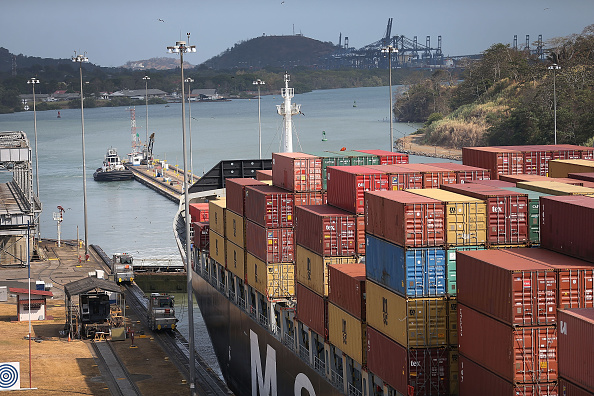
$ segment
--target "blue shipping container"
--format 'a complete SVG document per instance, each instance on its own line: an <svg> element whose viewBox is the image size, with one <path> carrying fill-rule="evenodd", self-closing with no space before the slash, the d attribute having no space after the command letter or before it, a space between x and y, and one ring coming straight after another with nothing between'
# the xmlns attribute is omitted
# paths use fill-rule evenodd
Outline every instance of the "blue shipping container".
<svg viewBox="0 0 594 396"><path fill-rule="evenodd" d="M400 295L406 297L426 297L443 296L446 292L446 253L444 249L436 248L404 248L366 233L366 277Z"/></svg>

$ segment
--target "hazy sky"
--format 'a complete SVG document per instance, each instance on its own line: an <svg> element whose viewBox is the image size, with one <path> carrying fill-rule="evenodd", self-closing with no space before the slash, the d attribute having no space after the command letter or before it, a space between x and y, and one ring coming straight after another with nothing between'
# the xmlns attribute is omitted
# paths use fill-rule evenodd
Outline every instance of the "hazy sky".
<svg viewBox="0 0 594 396"><path fill-rule="evenodd" d="M518 43L523 45L527 34L533 42L541 33L544 40L580 32L594 21L594 0L366 0L299 0L180 0L176 1L152 0L0 0L0 46L16 54L53 58L70 58L76 51L85 52L92 63L103 66L121 66L128 61L168 56L165 49L191 32L191 44L197 45L197 52L183 58L193 64L198 64L222 52L236 43L262 35L291 35L293 31L318 40L338 43L339 35L348 36L350 46L358 48L378 40L384 35L388 19L393 18L392 35L403 35L411 39L416 35L423 45L427 36L431 36L432 46L437 46L437 36L441 34L443 55L460 55L480 53L496 42L512 44L514 34L518 35Z"/></svg>

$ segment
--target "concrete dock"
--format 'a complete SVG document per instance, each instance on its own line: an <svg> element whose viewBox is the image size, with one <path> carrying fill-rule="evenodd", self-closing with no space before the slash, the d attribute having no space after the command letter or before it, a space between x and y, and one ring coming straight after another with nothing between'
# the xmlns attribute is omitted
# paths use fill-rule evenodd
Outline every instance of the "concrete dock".
<svg viewBox="0 0 594 396"><path fill-rule="evenodd" d="M43 240L40 245L41 260L31 262L30 270L31 288L35 291L35 281L43 280L54 296L47 300L46 320L32 321L31 342L26 337L29 332L28 321L17 321L17 298L9 293L8 301L0 303L0 362L20 362L21 388L36 388L31 390L22 390L26 394L60 395L65 394L107 395L115 394L170 395L187 395L189 391L188 379L178 358L179 354L171 353L143 323L142 317L132 309L126 310L125 327L133 329L135 334L134 343L135 348L131 348L131 340L115 341L69 339L66 329L66 315L64 285L80 279L88 277L88 273L98 270L108 271L102 259L93 249L89 248L89 260L84 262L84 247L75 241L63 241L61 247L57 247L55 241ZM28 288L28 268L19 266L0 266L0 286L23 289ZM204 392L198 394L229 394L218 377L208 380L222 384L221 390L216 392ZM31 348L31 361L29 357L29 344ZM198 383L197 390L203 389Z"/></svg>
<svg viewBox="0 0 594 396"><path fill-rule="evenodd" d="M149 167L145 165L141 165L139 166L127 166L134 174L134 178L139 182L176 203L179 203L180 197L183 192L184 174L183 170L175 166L166 170L158 169L153 166ZM194 181L199 180L194 174ZM156 176L158 172L160 176Z"/></svg>

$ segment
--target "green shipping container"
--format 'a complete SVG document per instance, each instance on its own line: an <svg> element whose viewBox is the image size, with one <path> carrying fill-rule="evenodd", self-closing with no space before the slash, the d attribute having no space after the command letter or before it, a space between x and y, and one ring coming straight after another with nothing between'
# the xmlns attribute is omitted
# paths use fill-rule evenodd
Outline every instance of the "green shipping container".
<svg viewBox="0 0 594 396"><path fill-rule="evenodd" d="M342 151L338 152L330 152L334 154L339 154L349 158L351 162L347 165L380 165L380 160L379 156L374 155L355 151Z"/></svg>
<svg viewBox="0 0 594 396"><path fill-rule="evenodd" d="M333 153L326 151L324 152L307 152L306 154L314 155L321 158L322 162L322 186L323 190L327 190L327 166L351 166L351 158L342 154L338 153Z"/></svg>
<svg viewBox="0 0 594 396"><path fill-rule="evenodd" d="M504 189L521 193L528 195L528 213L529 219L528 223L529 231L529 241L531 245L540 245L540 196L551 196L551 194L529 190L524 189L515 187L504 187Z"/></svg>
<svg viewBox="0 0 594 396"><path fill-rule="evenodd" d="M453 247L446 251L446 279L447 289L446 293L450 296L457 296L456 267L456 251L483 250L486 248L483 246L459 246L457 247Z"/></svg>

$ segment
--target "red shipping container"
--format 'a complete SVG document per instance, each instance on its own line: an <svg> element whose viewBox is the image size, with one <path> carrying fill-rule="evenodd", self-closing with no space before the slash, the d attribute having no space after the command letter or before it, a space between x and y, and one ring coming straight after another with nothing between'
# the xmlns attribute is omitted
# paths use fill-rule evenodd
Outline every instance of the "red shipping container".
<svg viewBox="0 0 594 396"><path fill-rule="evenodd" d="M594 244L592 238L592 227L594 223L594 198L585 196L543 196L540 200L541 222L541 246L547 249L553 250L563 254L582 259L594 263Z"/></svg>
<svg viewBox="0 0 594 396"><path fill-rule="evenodd" d="M366 165L366 167L386 173L388 176L388 190L403 190L408 189L423 188L423 177L420 171L411 169L406 167L405 164L400 164L396 165Z"/></svg>
<svg viewBox="0 0 594 396"><path fill-rule="evenodd" d="M262 182L251 178L225 178L226 194L226 208L241 216L244 216L245 204L245 186L262 185L266 185Z"/></svg>
<svg viewBox="0 0 594 396"><path fill-rule="evenodd" d="M328 202L330 205L338 207L355 214L363 214L365 209L364 200L364 195L366 191L377 191L388 190L388 176L386 173L363 166L329 166L327 169L327 188Z"/></svg>
<svg viewBox="0 0 594 396"><path fill-rule="evenodd" d="M487 205L487 244L525 244L528 240L528 195L517 192L479 184L471 183L457 184L443 185L442 189L453 192L480 199L485 201Z"/></svg>
<svg viewBox="0 0 594 396"><path fill-rule="evenodd" d="M556 274L558 308L562 309L573 308L590 308L594 307L594 266L587 262L557 253L546 249L538 248L513 248L505 250L505 252L533 260L553 268Z"/></svg>
<svg viewBox="0 0 594 396"><path fill-rule="evenodd" d="M561 376L589 391L594 393L594 377L593 373L594 365L594 308L582 308L574 309L560 310L558 314L559 323L558 326L559 348L559 372Z"/></svg>
<svg viewBox="0 0 594 396"><path fill-rule="evenodd" d="M477 180L490 180L490 170L456 163L446 162L448 163L427 163L427 165L449 170L454 172L456 176L456 181L452 183L464 183Z"/></svg>
<svg viewBox="0 0 594 396"><path fill-rule="evenodd" d="M591 182L594 182L594 172L587 172L583 173L569 173L568 176L569 178L579 180Z"/></svg>
<svg viewBox="0 0 594 396"><path fill-rule="evenodd" d="M552 145L527 145L523 146L494 146L497 148L502 149L515 150L521 152L523 156L523 172L521 173L536 175L541 175L546 176L548 172L548 161L558 158L559 154L558 150L556 150L556 146Z"/></svg>
<svg viewBox="0 0 594 396"><path fill-rule="evenodd" d="M328 300L360 320L366 322L365 287L365 264L361 263L355 264L333 264L328 266Z"/></svg>
<svg viewBox="0 0 594 396"><path fill-rule="evenodd" d="M404 166L412 170L418 171L421 173L423 181L423 188L439 188L443 184L451 184L456 183L456 175L454 171L449 170L429 165L423 164L411 164L409 163Z"/></svg>
<svg viewBox="0 0 594 396"><path fill-rule="evenodd" d="M364 215L355 215L356 229L356 254L361 256L365 256L365 247L366 249L365 237L366 229L365 225L366 219Z"/></svg>
<svg viewBox="0 0 594 396"><path fill-rule="evenodd" d="M365 245L365 237L364 232L358 232L356 216L341 209L326 205L305 205L296 207L295 216L296 214L295 237L296 243L301 245L321 256L353 256L357 253L358 245Z"/></svg>
<svg viewBox="0 0 594 396"><path fill-rule="evenodd" d="M355 151L373 155L378 156L380 160L380 165L403 164L409 163L409 159L408 154L388 151L384 150L355 150Z"/></svg>
<svg viewBox="0 0 594 396"><path fill-rule="evenodd" d="M471 359L475 362L499 375L508 381L516 383L554 382L558 379L557 356L557 331L555 326L530 326L518 327L503 323L462 304L458 304L458 343L459 353Z"/></svg>
<svg viewBox="0 0 594 396"><path fill-rule="evenodd" d="M368 325L367 330L367 369L403 395L449 395L449 363L447 349L433 348L407 349L384 335Z"/></svg>
<svg viewBox="0 0 594 396"><path fill-rule="evenodd" d="M206 201L206 203L189 203L189 209L190 217L192 222L209 222L209 205Z"/></svg>
<svg viewBox="0 0 594 396"><path fill-rule="evenodd" d="M296 310L296 316L297 320L309 327L313 331L327 339L328 302L327 298L323 297L319 295L300 283L296 281L296 295L298 303Z"/></svg>
<svg viewBox="0 0 594 396"><path fill-rule="evenodd" d="M499 320L509 325L526 326L552 325L556 323L556 290L557 290L555 273L551 267L520 257L515 257L501 250L481 250L479 251L458 251L456 258L458 297L458 302Z"/></svg>
<svg viewBox="0 0 594 396"><path fill-rule="evenodd" d="M570 381L563 378L560 378L558 387L559 391L559 395L566 396L593 396L594 392L590 392L582 388L575 384Z"/></svg>
<svg viewBox="0 0 594 396"><path fill-rule="evenodd" d="M293 227L294 219L294 194L288 191L274 186L262 185L260 186L246 186L245 191L245 217L250 220L264 227L270 228L287 227Z"/></svg>
<svg viewBox="0 0 594 396"><path fill-rule="evenodd" d="M320 205L328 203L325 198L325 194L321 192L304 192L300 193L294 193L294 206L311 205Z"/></svg>
<svg viewBox="0 0 594 396"><path fill-rule="evenodd" d="M192 222L192 226L194 234L193 242L196 249L203 250L208 250L209 246L209 222Z"/></svg>
<svg viewBox="0 0 594 396"><path fill-rule="evenodd" d="M594 150L590 147L581 146L573 145L559 144L554 147L558 154L558 159L583 159L588 157Z"/></svg>
<svg viewBox="0 0 594 396"><path fill-rule="evenodd" d="M479 184L492 187L503 188L514 188L516 187L516 183L509 182L505 181L501 178L502 179L494 180L474 180L469 183L478 184Z"/></svg>
<svg viewBox="0 0 594 396"><path fill-rule="evenodd" d="M320 157L302 153L272 153L273 169L273 185L295 192L322 191L322 162Z"/></svg>
<svg viewBox="0 0 594 396"><path fill-rule="evenodd" d="M525 384L519 383L515 384L505 380L499 376L476 363L467 357L460 354L458 362L459 374L459 394L462 396L466 395L495 396L510 395L519 396L556 396L565 395L558 392L558 387L556 383L529 383Z"/></svg>
<svg viewBox="0 0 594 396"><path fill-rule="evenodd" d="M490 171L491 179L498 179L499 175L516 174L523 173L523 157L522 153L517 151L503 148L487 147L462 147L462 160L463 164L491 170Z"/></svg>
<svg viewBox="0 0 594 396"><path fill-rule="evenodd" d="M272 181L272 170L257 170L256 173L256 180L263 181Z"/></svg>
<svg viewBox="0 0 594 396"><path fill-rule="evenodd" d="M246 223L246 250L254 256L267 263L289 263L294 261L294 234L292 228L265 228L249 220Z"/></svg>
<svg viewBox="0 0 594 396"><path fill-rule="evenodd" d="M428 247L443 246L445 241L444 202L403 191L381 191L379 192L367 192L365 196L366 202L366 232L404 247Z"/></svg>

